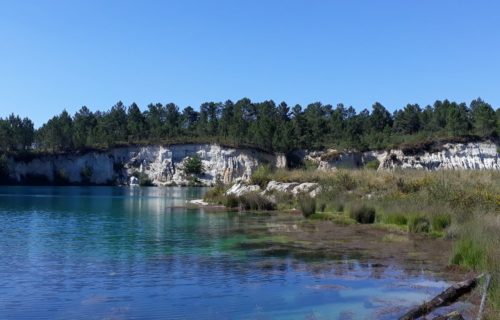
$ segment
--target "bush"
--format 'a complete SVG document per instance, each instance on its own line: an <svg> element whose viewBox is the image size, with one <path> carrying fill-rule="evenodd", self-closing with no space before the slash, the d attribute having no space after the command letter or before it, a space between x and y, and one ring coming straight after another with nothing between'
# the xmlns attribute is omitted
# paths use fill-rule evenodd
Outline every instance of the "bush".
<svg viewBox="0 0 500 320"><path fill-rule="evenodd" d="M485 264L485 260L486 254L485 250L476 244L472 239L466 238L462 238L455 243L453 247L453 252L451 262L452 264L459 265L471 268L476 270L480 270L484 268Z"/></svg>
<svg viewBox="0 0 500 320"><path fill-rule="evenodd" d="M298 202L299 208L305 218L307 218L316 213L316 199L304 194L305 195L299 195L298 200Z"/></svg>
<svg viewBox="0 0 500 320"><path fill-rule="evenodd" d="M203 199L207 202L215 204L224 204L226 196L224 195L226 190L225 186L221 183L217 183L214 187L210 189L204 194Z"/></svg>
<svg viewBox="0 0 500 320"><path fill-rule="evenodd" d="M421 187L419 184L412 181L407 182L402 178L398 178L396 182L396 185L398 189L401 193L409 194L410 193L415 193L419 191Z"/></svg>
<svg viewBox="0 0 500 320"><path fill-rule="evenodd" d="M262 165L257 168L252 175L250 180L251 184L258 185L263 189L264 189L271 180L271 176L273 172L270 165Z"/></svg>
<svg viewBox="0 0 500 320"><path fill-rule="evenodd" d="M383 221L384 223L397 225L402 226L406 226L408 222L408 217L404 214L396 213L392 213L384 216Z"/></svg>
<svg viewBox="0 0 500 320"><path fill-rule="evenodd" d="M356 188L357 184L356 180L348 173L343 171L338 173L336 176L336 184L340 189L349 190L347 191L352 190Z"/></svg>
<svg viewBox="0 0 500 320"><path fill-rule="evenodd" d="M239 197L239 204L242 209L247 210L255 210L259 211L266 210L274 210L276 207L274 203L273 203L267 198L263 196L257 192L249 192Z"/></svg>
<svg viewBox="0 0 500 320"><path fill-rule="evenodd" d="M141 186L153 186L153 182L152 181L147 174L146 174L142 172L137 172L137 171L132 174L132 175L137 178L138 178L140 187Z"/></svg>
<svg viewBox="0 0 500 320"><path fill-rule="evenodd" d="M378 169L380 165L380 161L376 159L369 161L365 163L364 167L367 169L372 170L376 170Z"/></svg>
<svg viewBox="0 0 500 320"><path fill-rule="evenodd" d="M189 157L187 158L184 163L184 173L189 175L193 174L195 175L202 174L204 170L204 168L201 160L199 156L197 155L193 155L195 156Z"/></svg>
<svg viewBox="0 0 500 320"><path fill-rule="evenodd" d="M431 225L428 218L418 215L412 215L408 221L408 229L410 232L417 233L428 233L430 230Z"/></svg>
<svg viewBox="0 0 500 320"><path fill-rule="evenodd" d="M359 223L366 224L371 224L375 222L375 220L376 212L374 208L366 206L367 205L362 205L360 206L355 206L351 208L350 212L350 216L351 218Z"/></svg>
<svg viewBox="0 0 500 320"><path fill-rule="evenodd" d="M432 230L435 231L442 231L448 227L451 223L451 219L450 215L446 214L440 214L432 216L431 221Z"/></svg>
<svg viewBox="0 0 500 320"><path fill-rule="evenodd" d="M223 205L228 208L234 208L238 207L239 203L238 197L237 197L234 195L228 195L224 197L223 201Z"/></svg>

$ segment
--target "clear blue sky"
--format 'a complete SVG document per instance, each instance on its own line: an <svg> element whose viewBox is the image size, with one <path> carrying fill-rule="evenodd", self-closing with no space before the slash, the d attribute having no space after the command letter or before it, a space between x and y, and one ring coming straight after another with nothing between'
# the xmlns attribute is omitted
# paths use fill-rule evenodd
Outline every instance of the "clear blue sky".
<svg viewBox="0 0 500 320"><path fill-rule="evenodd" d="M197 108L203 101L221 101L246 97L258 101L268 99L304 104L316 101L333 104L341 102L360 110L379 100L391 111L413 101L425 105L444 98L467 102L479 96L498 107L500 103L500 2L496 0L487 1L439 0L322 1L318 0L234 0L124 1L70 0L22 1L0 0L0 117L12 112L32 118L37 126L65 108L72 113L85 104L92 110L107 109L120 99L127 105L135 101L144 109L149 102L176 102L181 108L189 104Z"/></svg>

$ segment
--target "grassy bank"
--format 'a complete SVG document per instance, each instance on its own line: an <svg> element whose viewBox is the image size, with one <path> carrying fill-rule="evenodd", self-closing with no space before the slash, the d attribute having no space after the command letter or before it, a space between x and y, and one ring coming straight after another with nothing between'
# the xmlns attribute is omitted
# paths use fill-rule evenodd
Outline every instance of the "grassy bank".
<svg viewBox="0 0 500 320"><path fill-rule="evenodd" d="M263 167L255 172L251 183L264 186L271 180L283 182L317 182L322 189L315 199L302 195L295 197L285 194L271 194L275 204L259 204L267 201L255 193L249 196L250 200L223 196L224 187L220 186L208 193L207 200L234 207L249 202L254 203L243 207L254 209L299 209L308 219L327 220L346 224L357 223L373 223L384 228L399 229L405 232L424 233L434 237L447 237L453 239L454 244L450 263L479 272L491 273L493 280L489 292L490 309L500 313L500 172L488 171L444 171L430 172L410 170L403 171L343 170L332 172L322 172L314 170L273 170Z"/></svg>

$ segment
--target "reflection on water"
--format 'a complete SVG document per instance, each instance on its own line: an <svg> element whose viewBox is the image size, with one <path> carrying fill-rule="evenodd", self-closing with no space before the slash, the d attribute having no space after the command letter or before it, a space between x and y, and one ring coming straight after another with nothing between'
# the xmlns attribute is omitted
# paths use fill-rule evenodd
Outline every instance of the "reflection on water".
<svg viewBox="0 0 500 320"><path fill-rule="evenodd" d="M278 218L232 213L209 213L202 210L184 208L186 200L200 198L205 190L200 188L82 188L0 187L0 319L185 319L195 317L201 319L390 319L413 303L419 302L443 289L447 284L417 272L410 274L397 266L376 264L356 259L356 252L346 252L337 258L301 259L287 251L270 251L269 244L284 241L269 231L282 223Z"/></svg>

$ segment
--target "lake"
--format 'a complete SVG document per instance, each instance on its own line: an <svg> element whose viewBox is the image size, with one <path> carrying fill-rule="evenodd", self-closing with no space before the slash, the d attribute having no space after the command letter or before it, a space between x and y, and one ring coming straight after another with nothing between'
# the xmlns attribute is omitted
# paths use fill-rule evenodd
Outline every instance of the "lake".
<svg viewBox="0 0 500 320"><path fill-rule="evenodd" d="M49 187L0 187L0 319L306 319L392 319L411 306L435 295L449 285L444 275L416 266L408 269L404 263L390 262L382 264L360 254L356 248L344 248L332 256L294 254L293 250L277 250L275 245L285 243L284 232L302 227L300 217L231 212L210 212L202 208L186 208L186 200L202 198L205 188Z"/></svg>

